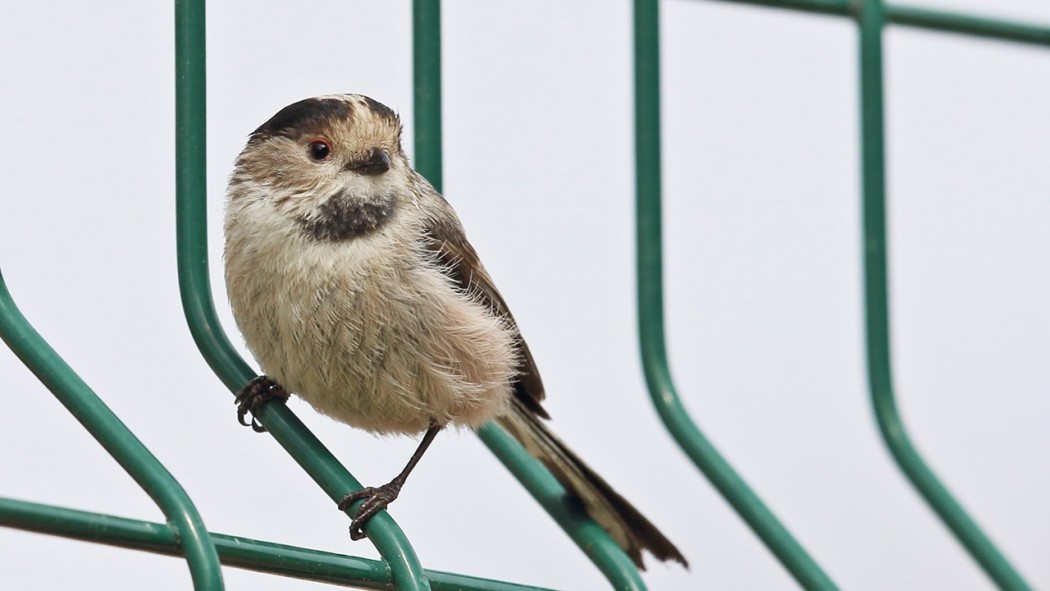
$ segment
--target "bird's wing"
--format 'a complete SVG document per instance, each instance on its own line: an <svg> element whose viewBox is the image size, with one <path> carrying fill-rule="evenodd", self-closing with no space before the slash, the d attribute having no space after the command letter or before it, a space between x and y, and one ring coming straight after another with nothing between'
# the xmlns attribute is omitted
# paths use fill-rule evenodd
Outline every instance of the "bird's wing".
<svg viewBox="0 0 1050 591"><path fill-rule="evenodd" d="M550 418L541 404L545 394L541 378L532 356L506 303L481 263L475 250L467 240L461 224L449 205L438 195L441 202L438 215L431 216L425 229L427 237L425 247L434 254L446 274L465 292L470 294L494 314L503 319L515 334L519 360L514 387L515 395L527 408L543 418Z"/></svg>

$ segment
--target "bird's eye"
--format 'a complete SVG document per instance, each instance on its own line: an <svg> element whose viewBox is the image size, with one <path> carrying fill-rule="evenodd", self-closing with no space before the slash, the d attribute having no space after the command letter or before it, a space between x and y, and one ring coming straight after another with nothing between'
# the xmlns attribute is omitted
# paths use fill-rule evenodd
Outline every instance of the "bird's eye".
<svg viewBox="0 0 1050 591"><path fill-rule="evenodd" d="M308 153L310 158L316 162L321 162L327 160L331 154L332 150L330 142L323 138L315 138L308 143Z"/></svg>

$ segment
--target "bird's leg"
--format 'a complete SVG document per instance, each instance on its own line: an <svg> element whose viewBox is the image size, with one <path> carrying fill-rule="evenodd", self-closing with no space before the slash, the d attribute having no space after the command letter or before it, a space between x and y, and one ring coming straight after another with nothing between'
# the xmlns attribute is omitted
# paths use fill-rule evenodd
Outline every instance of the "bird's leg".
<svg viewBox="0 0 1050 591"><path fill-rule="evenodd" d="M236 394L235 402L238 406L238 420L242 425L251 427L256 432L265 432L266 428L259 423L254 416L266 402L274 399L287 400L289 395L281 385L267 376L256 376ZM250 422L246 422L246 416L249 411L253 416Z"/></svg>
<svg viewBox="0 0 1050 591"><path fill-rule="evenodd" d="M443 426L431 424L404 469L392 480L387 484L377 487L367 487L361 490L347 494L338 505L339 511L344 511L357 500L364 499L364 503L360 507L353 519L349 530L352 540L359 540L365 537L363 528L367 521L377 512L384 509L398 497L399 493L407 478Z"/></svg>

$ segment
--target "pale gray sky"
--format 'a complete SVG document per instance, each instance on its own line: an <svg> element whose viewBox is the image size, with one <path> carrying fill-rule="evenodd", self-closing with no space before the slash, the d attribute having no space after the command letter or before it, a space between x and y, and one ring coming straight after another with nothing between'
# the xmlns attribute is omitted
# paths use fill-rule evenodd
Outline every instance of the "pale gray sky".
<svg viewBox="0 0 1050 591"><path fill-rule="evenodd" d="M858 590L992 589L988 581L904 481L877 437L866 394L862 328L855 31L848 20L718 3L679 0L663 3L665 166L669 348L683 398L712 440L840 585ZM184 484L211 530L375 558L370 544L349 542L346 519L271 439L237 426L231 398L199 357L184 324L177 291L174 243L173 9L170 3L20 3L0 21L5 141L0 144L5 183L0 229L0 267L24 314ZM448 2L444 8L445 190L529 340L547 386L554 429L679 544L693 570L653 565L646 579L652 589L793 589L795 583L665 434L645 393L637 356L633 286L633 190L630 2ZM1050 371L1050 231L1050 52L1044 49L894 28L886 35L888 149L894 362L900 407L919 447L952 490L1034 586L1050 588ZM219 312L238 345L221 278L221 218L225 177L248 132L294 99L332 92L363 92L401 111L412 134L409 2L228 2L209 7L209 207L214 288ZM451 433L440 436L392 509L426 567L565 589L601 589L605 580L473 435ZM5 348L0 353L6 420L0 431L0 495L161 522L161 512ZM11 589L188 589L189 572L179 560L0 528L0 586ZM297 401L292 408L362 481L383 483L401 468L415 442L376 438L329 421ZM924 4L1050 22L1050 6L1035 0L925 0ZM228 589L308 589L315 584L226 569Z"/></svg>

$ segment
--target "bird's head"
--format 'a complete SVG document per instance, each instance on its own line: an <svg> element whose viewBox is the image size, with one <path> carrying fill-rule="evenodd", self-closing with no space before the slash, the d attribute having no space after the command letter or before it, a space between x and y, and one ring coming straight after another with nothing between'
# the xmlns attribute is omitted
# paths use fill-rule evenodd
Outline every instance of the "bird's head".
<svg viewBox="0 0 1050 591"><path fill-rule="evenodd" d="M230 205L272 208L278 214L294 221L304 233L317 240L340 241L371 233L383 225L411 192L413 172L400 146L401 124L395 111L363 95L344 94L305 99L283 108L250 135L246 146L239 156L230 179Z"/></svg>

